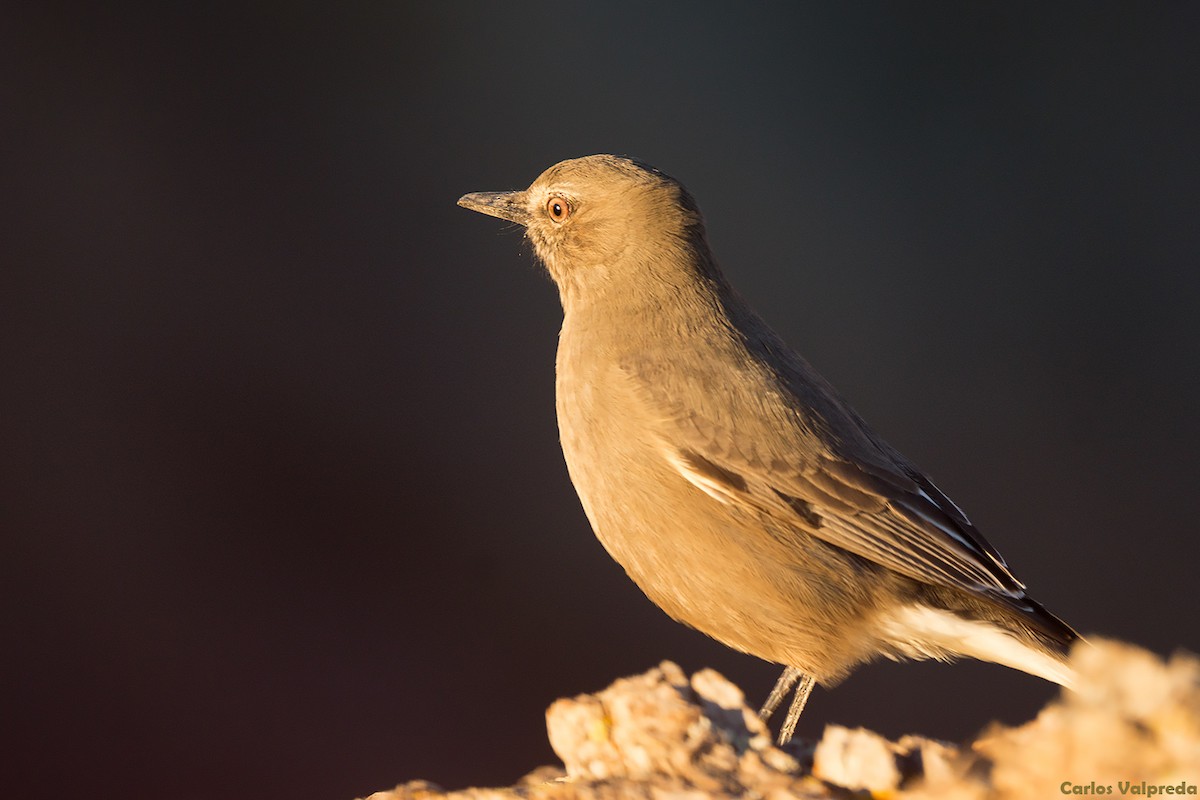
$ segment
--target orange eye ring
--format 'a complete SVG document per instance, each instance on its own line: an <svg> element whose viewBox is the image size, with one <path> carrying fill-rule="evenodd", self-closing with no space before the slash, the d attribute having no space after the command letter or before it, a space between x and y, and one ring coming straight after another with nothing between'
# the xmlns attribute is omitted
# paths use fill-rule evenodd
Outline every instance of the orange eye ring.
<svg viewBox="0 0 1200 800"><path fill-rule="evenodd" d="M560 197L551 197L547 202L546 207L546 211L553 222L560 223L566 221L570 216L572 212L570 204L564 199Z"/></svg>

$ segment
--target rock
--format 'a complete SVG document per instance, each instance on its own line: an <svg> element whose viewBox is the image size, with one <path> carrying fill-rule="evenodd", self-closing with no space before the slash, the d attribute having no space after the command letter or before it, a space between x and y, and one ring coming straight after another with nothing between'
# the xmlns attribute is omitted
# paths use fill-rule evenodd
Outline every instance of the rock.
<svg viewBox="0 0 1200 800"><path fill-rule="evenodd" d="M815 751L812 771L813 775L829 783L851 789L865 789L873 793L893 790L899 787L901 776L896 757L898 748L880 735L861 728L854 730L831 724L826 728L823 736Z"/></svg>
<svg viewBox="0 0 1200 800"><path fill-rule="evenodd" d="M1081 646L1072 656L1080 677L1078 688L1045 708L1034 721L1013 729L996 728L976 743L976 749L994 763L991 780L1000 798L1022 797L1025 786L1049 786L1068 795L1072 786L1112 786L1112 795L1133 794L1121 791L1121 785L1174 786L1185 780L1194 796L1200 779L1200 660L1189 654L1177 654L1165 663L1150 653L1126 644L1098 640L1091 647Z"/></svg>
<svg viewBox="0 0 1200 800"><path fill-rule="evenodd" d="M669 800L752 797L774 800L862 797L938 800L1020 800L1088 794L1117 796L1196 795L1200 776L1200 659L1180 653L1167 662L1131 645L1101 640L1079 647L1073 655L1080 685L1049 705L1032 721L1015 729L993 724L980 738L961 747L912 735L893 742L869 731L829 725L819 743L775 747L766 728L737 687L713 670L701 670L689 678L669 661L641 675L621 679L596 694L558 700L546 711L549 740L564 767L540 767L511 788L450 791L420 780L372 795L370 800L606 800L610 798Z"/></svg>

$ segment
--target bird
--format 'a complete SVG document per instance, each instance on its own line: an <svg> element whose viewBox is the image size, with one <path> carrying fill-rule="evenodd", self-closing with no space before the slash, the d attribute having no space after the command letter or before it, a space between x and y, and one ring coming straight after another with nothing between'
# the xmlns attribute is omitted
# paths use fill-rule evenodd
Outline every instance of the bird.
<svg viewBox="0 0 1200 800"><path fill-rule="evenodd" d="M790 693L794 694L777 740L788 743L815 684L833 688L857 666L880 657L897 660L974 658L1007 666L1069 688L1075 680L1068 653L1081 636L1031 597L1000 555L959 508L914 463L884 441L822 376L774 332L729 283L711 250L699 206L682 183L640 160L601 153L551 165L524 190L467 193L459 206L518 224L557 288L564 315L556 355L556 408L560 440L568 472L595 535L638 587L669 616L739 651L785 667L759 713L765 722Z"/></svg>

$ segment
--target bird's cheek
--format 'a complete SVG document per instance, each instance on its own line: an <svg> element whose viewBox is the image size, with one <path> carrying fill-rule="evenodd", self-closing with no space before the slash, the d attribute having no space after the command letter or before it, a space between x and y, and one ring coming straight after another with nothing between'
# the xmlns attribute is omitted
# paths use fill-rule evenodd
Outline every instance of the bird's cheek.
<svg viewBox="0 0 1200 800"><path fill-rule="evenodd" d="M533 243L535 252L541 262L553 276L557 277L557 263L559 260L557 256L557 249L554 244L542 236L531 237Z"/></svg>

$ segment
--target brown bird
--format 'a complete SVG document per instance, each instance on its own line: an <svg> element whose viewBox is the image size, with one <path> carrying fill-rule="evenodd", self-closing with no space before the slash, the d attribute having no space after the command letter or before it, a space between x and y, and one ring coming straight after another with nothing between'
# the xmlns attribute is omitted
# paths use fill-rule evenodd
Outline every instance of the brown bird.
<svg viewBox="0 0 1200 800"><path fill-rule="evenodd" d="M1065 657L1078 634L1026 594L1002 558L961 511L915 465L881 439L815 370L780 339L729 285L711 254L698 206L680 183L651 167L625 157L598 155L561 162L542 173L527 190L466 194L458 205L520 224L559 289L564 315L557 355L557 410L562 448L572 481L597 537L646 595L670 616L732 647L786 667L762 710L764 718L797 686L779 741L788 741L815 682L833 686L859 664L875 658L948 660L961 656L996 662L1069 687L1073 678Z"/></svg>

